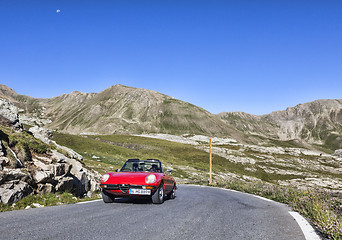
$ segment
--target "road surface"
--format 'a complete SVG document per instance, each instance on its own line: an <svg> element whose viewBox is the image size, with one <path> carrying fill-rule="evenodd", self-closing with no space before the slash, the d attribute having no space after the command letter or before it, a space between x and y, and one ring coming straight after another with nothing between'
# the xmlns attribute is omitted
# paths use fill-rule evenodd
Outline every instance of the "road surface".
<svg viewBox="0 0 342 240"><path fill-rule="evenodd" d="M247 194L213 188L194 186L181 185L177 191L177 197L173 200L167 200L161 205L155 205L148 201L131 201L127 199L122 199L114 203L108 204L98 201L84 203L6 212L0 213L0 239L103 239L157 239L161 240L168 239L221 239L240 240L245 239L276 240L306 240L297 223L289 213L286 205L263 200Z"/></svg>

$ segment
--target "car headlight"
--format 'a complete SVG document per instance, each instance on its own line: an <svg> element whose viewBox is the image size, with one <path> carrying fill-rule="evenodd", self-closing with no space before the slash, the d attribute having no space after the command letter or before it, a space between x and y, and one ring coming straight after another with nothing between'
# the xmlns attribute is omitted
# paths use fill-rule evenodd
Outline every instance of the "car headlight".
<svg viewBox="0 0 342 240"><path fill-rule="evenodd" d="M149 184L157 182L156 181L156 176L153 174L148 175L145 179L145 183Z"/></svg>
<svg viewBox="0 0 342 240"><path fill-rule="evenodd" d="M104 174L101 179L102 182L105 182L109 179L110 175L108 174Z"/></svg>

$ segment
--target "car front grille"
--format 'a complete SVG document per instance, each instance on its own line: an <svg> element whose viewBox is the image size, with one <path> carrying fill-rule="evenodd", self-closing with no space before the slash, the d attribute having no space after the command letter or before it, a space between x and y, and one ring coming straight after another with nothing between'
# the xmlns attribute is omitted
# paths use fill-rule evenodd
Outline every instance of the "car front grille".
<svg viewBox="0 0 342 240"><path fill-rule="evenodd" d="M119 189L120 189L122 193L127 193L129 189L129 185L121 184L120 186L119 184Z"/></svg>

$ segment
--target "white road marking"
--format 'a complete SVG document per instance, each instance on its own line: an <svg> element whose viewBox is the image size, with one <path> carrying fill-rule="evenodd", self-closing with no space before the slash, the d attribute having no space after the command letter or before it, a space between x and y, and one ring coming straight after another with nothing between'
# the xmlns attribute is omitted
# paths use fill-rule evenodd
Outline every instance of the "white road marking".
<svg viewBox="0 0 342 240"><path fill-rule="evenodd" d="M308 223L306 219L302 217L299 213L291 211L289 211L289 214L296 220L302 231L304 235L306 240L319 240L321 239L316 233L312 226Z"/></svg>
<svg viewBox="0 0 342 240"><path fill-rule="evenodd" d="M262 197L261 196L253 195L254 196L257 198L261 199L265 201L274 202L276 201L273 201L273 200Z"/></svg>
<svg viewBox="0 0 342 240"><path fill-rule="evenodd" d="M75 203L78 204L83 204L95 202L100 201L102 201L102 199L96 199L98 200L94 200L82 202Z"/></svg>

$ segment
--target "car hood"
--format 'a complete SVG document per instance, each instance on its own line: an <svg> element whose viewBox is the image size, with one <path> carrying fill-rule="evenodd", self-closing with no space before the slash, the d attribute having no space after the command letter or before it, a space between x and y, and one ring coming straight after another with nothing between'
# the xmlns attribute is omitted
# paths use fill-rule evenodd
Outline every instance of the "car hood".
<svg viewBox="0 0 342 240"><path fill-rule="evenodd" d="M110 174L110 178L104 183L109 184L122 184L141 185L146 185L145 180L145 179L148 175L153 174L157 177L157 183L159 178L160 180L160 173L142 172L115 172L113 173L108 173Z"/></svg>

